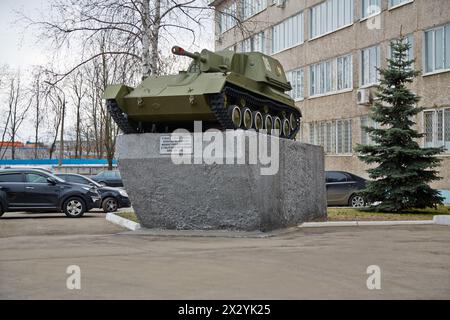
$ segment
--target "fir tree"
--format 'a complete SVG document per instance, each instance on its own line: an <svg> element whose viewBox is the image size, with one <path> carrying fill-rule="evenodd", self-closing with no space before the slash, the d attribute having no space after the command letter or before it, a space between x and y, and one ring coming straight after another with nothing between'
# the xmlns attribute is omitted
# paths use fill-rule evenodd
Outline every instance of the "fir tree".
<svg viewBox="0 0 450 320"><path fill-rule="evenodd" d="M433 207L442 204L443 199L438 192L430 187L429 183L440 178L436 169L440 163L440 159L436 157L444 148L421 148L416 140L424 136L414 129L415 123L412 119L424 109L416 106L421 99L406 87L420 72L413 69L413 60L408 60L407 55L410 45L402 39L391 43L392 53L391 58L387 60L389 66L385 69L379 69L381 80L378 87L375 101L370 117L378 124L377 128L371 127L364 127L374 143L373 145L358 145L355 149L358 154L359 159L372 166L368 171L371 180L361 193L370 205L369 210L399 212L407 209Z"/></svg>

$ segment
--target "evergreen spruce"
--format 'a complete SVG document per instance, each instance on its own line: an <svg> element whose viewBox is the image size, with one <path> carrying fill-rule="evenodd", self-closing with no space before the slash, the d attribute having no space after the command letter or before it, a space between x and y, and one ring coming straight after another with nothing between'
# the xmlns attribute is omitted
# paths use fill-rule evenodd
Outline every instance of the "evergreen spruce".
<svg viewBox="0 0 450 320"><path fill-rule="evenodd" d="M380 84L377 89L376 99L370 117L378 124L377 128L369 127L364 128L368 133L374 143L373 145L358 145L355 149L358 154L359 159L372 166L368 171L371 180L361 193L370 205L369 210L398 212L413 208L435 207L443 201L438 191L431 188L429 183L440 178L436 169L441 161L435 156L442 152L444 148L421 148L416 140L424 136L413 128L415 122L411 120L424 109L416 106L420 100L418 96L411 92L407 87L420 72L413 69L413 60L408 60L407 55L410 46L402 39L391 43L392 52L391 59L387 59L388 65L387 69L379 69L381 77Z"/></svg>

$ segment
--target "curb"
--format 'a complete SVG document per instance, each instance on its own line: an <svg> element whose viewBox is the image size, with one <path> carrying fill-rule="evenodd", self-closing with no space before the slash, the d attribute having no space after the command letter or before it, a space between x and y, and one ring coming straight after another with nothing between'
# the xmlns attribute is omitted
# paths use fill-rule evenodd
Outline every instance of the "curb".
<svg viewBox="0 0 450 320"><path fill-rule="evenodd" d="M123 227L128 229L132 231L136 231L140 229L142 229L141 228L140 224L135 222L121 217L112 213L107 213L106 218L106 220L112 223Z"/></svg>
<svg viewBox="0 0 450 320"><path fill-rule="evenodd" d="M432 220L411 220L407 221L345 221L315 222L308 222L304 223L299 226L301 228L307 228L328 227L339 227L362 226L386 226L409 225L430 225L437 224Z"/></svg>
<svg viewBox="0 0 450 320"><path fill-rule="evenodd" d="M437 215L433 217L433 222L436 224L441 225L445 225L450 226L450 215Z"/></svg>
<svg viewBox="0 0 450 320"><path fill-rule="evenodd" d="M432 220L418 220L396 221L340 221L318 222L305 222L298 226L298 228L308 228L331 227L347 227L370 226L387 226L410 225L445 225L450 226L450 215L435 215ZM106 214L106 220L113 223L133 231L143 231L143 234L162 235L170 235L177 236L185 234L187 236L224 236L226 233L215 233L210 230L204 231L205 230L189 231L181 230L174 231L146 229L141 227L140 224L111 213ZM234 237L270 237L274 235L270 232L266 233L253 233L247 234L238 232ZM291 230L285 231L287 232L292 231L292 227Z"/></svg>

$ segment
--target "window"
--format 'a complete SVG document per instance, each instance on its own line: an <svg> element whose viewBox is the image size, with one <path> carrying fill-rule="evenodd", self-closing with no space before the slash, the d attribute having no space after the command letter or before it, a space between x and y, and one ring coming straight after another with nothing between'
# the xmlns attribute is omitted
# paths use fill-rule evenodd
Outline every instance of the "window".
<svg viewBox="0 0 450 320"><path fill-rule="evenodd" d="M267 51L265 45L265 33L264 31L257 34L250 38L244 40L241 44L241 52L256 52L267 53Z"/></svg>
<svg viewBox="0 0 450 320"><path fill-rule="evenodd" d="M378 69L380 65L380 50L379 46L369 48L361 50L361 76L360 80L362 86L366 85L377 84L379 80L379 74Z"/></svg>
<svg viewBox="0 0 450 320"><path fill-rule="evenodd" d="M337 58L337 91L349 88L352 88L352 58L351 54L346 56Z"/></svg>
<svg viewBox="0 0 450 320"><path fill-rule="evenodd" d="M251 52L252 50L252 39L250 38L243 40L241 44L241 52Z"/></svg>
<svg viewBox="0 0 450 320"><path fill-rule="evenodd" d="M332 183L347 182L347 177L344 173L332 171L328 171L330 172L326 172L326 182L328 183Z"/></svg>
<svg viewBox="0 0 450 320"><path fill-rule="evenodd" d="M424 118L425 140L425 147L438 147L443 146L446 148L446 152L450 154L450 108L445 108L443 109L439 109L427 111L424 111Z"/></svg>
<svg viewBox="0 0 450 320"><path fill-rule="evenodd" d="M352 119L346 119L344 120L314 122L309 124L310 143L323 146L326 153L329 154L352 154Z"/></svg>
<svg viewBox="0 0 450 320"><path fill-rule="evenodd" d="M41 184L43 183L48 184L47 177L39 174L31 173L27 173L26 176L26 181L29 183L37 183Z"/></svg>
<svg viewBox="0 0 450 320"><path fill-rule="evenodd" d="M379 128L379 123L376 122L366 115L361 117L360 120L361 139L360 143L364 145L372 145L375 143L374 142L369 134L365 129L365 127Z"/></svg>
<svg viewBox="0 0 450 320"><path fill-rule="evenodd" d="M407 60L413 60L414 58L413 45L413 36L411 33L403 38L403 42L409 44L410 46L410 47L407 54ZM392 45L390 45L389 48L389 53L388 55L391 60L392 58Z"/></svg>
<svg viewBox="0 0 450 320"><path fill-rule="evenodd" d="M425 64L426 72L433 72L441 70L450 69L450 24L448 25L429 30L425 32Z"/></svg>
<svg viewBox="0 0 450 320"><path fill-rule="evenodd" d="M257 52L266 53L265 40L265 33L264 31L259 33L253 37L253 50L251 51Z"/></svg>
<svg viewBox="0 0 450 320"><path fill-rule="evenodd" d="M336 30L342 27L353 24L353 0L328 0L311 8L310 13L310 37L314 38L319 36Z"/></svg>
<svg viewBox="0 0 450 320"><path fill-rule="evenodd" d="M219 16L219 27L220 33L223 33L228 30L232 28L236 25L237 11L237 5L235 1L233 1L227 5L221 12Z"/></svg>
<svg viewBox="0 0 450 320"><path fill-rule="evenodd" d="M243 19L247 19L263 10L267 7L267 0L243 0L242 12L243 18Z"/></svg>
<svg viewBox="0 0 450 320"><path fill-rule="evenodd" d="M300 100L304 98L304 73L303 69L298 69L296 70L290 71L286 73L286 77L289 82L291 83L292 89L288 94L295 100Z"/></svg>
<svg viewBox="0 0 450 320"><path fill-rule="evenodd" d="M8 183L13 182L23 182L22 178L22 174L18 173L13 173L9 174L1 174L0 177L0 182Z"/></svg>
<svg viewBox="0 0 450 320"><path fill-rule="evenodd" d="M337 141L336 154L348 154L352 153L352 133L351 135L352 127L352 121L350 120L340 120L336 121L336 139Z"/></svg>
<svg viewBox="0 0 450 320"><path fill-rule="evenodd" d="M361 17L363 18L377 14L381 12L380 1L381 0L361 0Z"/></svg>
<svg viewBox="0 0 450 320"><path fill-rule="evenodd" d="M397 6L404 3L412 2L414 0L389 0L389 7L392 7Z"/></svg>
<svg viewBox="0 0 450 320"><path fill-rule="evenodd" d="M318 63L310 66L310 94L311 96L329 93L352 88L352 55L347 55L340 57L334 59Z"/></svg>
<svg viewBox="0 0 450 320"><path fill-rule="evenodd" d="M68 175L68 176L62 178L69 182L83 184L89 184L89 181L81 177L77 176L72 176Z"/></svg>
<svg viewBox="0 0 450 320"><path fill-rule="evenodd" d="M289 18L277 25L272 28L272 53L276 53L283 50L303 43L304 39L304 21L303 12Z"/></svg>

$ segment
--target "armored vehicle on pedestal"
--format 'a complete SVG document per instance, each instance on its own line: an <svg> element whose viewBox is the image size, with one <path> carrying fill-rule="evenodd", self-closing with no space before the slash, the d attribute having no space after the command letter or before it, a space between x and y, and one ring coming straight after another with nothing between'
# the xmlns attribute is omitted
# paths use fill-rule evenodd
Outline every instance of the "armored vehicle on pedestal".
<svg viewBox="0 0 450 320"><path fill-rule="evenodd" d="M237 53L228 50L213 52L205 49L200 53L191 53L175 45L172 49L174 55L187 56L193 59L187 71L181 71L176 75L152 76L146 79L136 89L123 85L112 85L107 87L104 94L109 112L124 134L151 132L159 133L168 132L181 128L192 130L194 121L202 121L203 131L210 128L227 129L266 129L268 133L278 133L283 138L294 139L300 127L301 112L295 107L293 99L286 92L293 89L287 80L282 66L276 59L258 52L244 53Z"/></svg>

